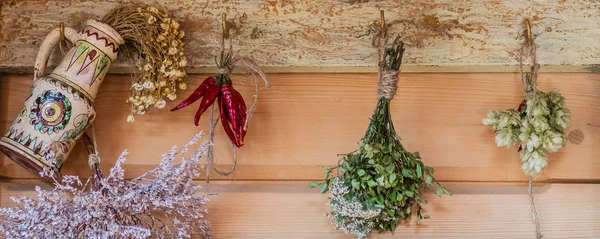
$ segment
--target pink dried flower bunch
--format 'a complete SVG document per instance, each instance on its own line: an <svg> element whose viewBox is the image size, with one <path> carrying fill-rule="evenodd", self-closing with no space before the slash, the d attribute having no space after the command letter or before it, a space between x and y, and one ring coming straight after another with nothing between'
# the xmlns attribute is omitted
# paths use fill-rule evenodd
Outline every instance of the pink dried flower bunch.
<svg viewBox="0 0 600 239"><path fill-rule="evenodd" d="M0 237L5 238L172 238L191 238L192 231L197 230L206 238L210 238L210 223L206 220L208 195L198 195L201 186L193 184L193 178L199 176L199 171L203 166L198 163L205 155L205 143L199 146L197 150L186 158L187 149L198 141L201 134L197 134L191 141L179 150L174 147L167 153L162 155L162 160L157 167L132 180L126 180L121 165L125 160L126 150L121 154L108 176L94 175L83 182L76 176L64 176L59 180L52 169L40 173L54 181L54 190L44 190L37 186L38 200L25 197L11 199L22 206L11 208L0 208ZM53 157L50 153L48 157Z"/></svg>

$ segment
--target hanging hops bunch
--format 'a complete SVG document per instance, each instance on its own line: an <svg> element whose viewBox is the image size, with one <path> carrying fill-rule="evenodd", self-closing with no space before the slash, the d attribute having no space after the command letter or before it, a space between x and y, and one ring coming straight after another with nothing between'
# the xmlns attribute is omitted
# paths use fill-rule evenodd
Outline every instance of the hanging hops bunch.
<svg viewBox="0 0 600 239"><path fill-rule="evenodd" d="M310 186L315 187L320 186L322 193L331 192L328 204L333 210L327 214L336 228L355 235L359 238L366 238L373 229L380 231L395 231L397 224L402 220L409 220L415 211L417 216L417 225L422 220L430 217L423 212L422 204L428 203L423 197L423 190L429 186L437 186L437 193L440 197L444 194L452 195L450 191L440 185L438 181L432 176L434 169L423 163L418 152L411 153L404 148L396 132L391 118L390 103L396 91L399 70L404 49L403 44L397 37L392 45L385 49L383 60L380 64L379 100L364 137L358 144L358 150L354 152L344 155L337 166L332 168L324 168L326 175L322 183L312 182ZM335 170L339 170L339 175L330 177Z"/></svg>
<svg viewBox="0 0 600 239"><path fill-rule="evenodd" d="M496 133L495 141L498 146L505 146L510 147L519 143L519 154L522 164L521 168L526 175L533 177L537 175L547 166L548 157L548 153L556 152L566 144L566 136L564 130L569 126L571 114L565 103L565 98L556 90L547 93L539 91L531 91L527 93L525 99L517 109L507 109L506 111L496 110L492 110L487 113L487 118L483 119L483 124L490 126Z"/></svg>
<svg viewBox="0 0 600 239"><path fill-rule="evenodd" d="M159 9L153 6L141 5L133 5L116 8L106 15L102 21L113 27L125 40L125 44L119 48L121 54L135 65L140 72L134 78L130 95L126 101L132 105L131 114L127 117L127 122L133 122L135 114L144 114L152 106L159 108L164 108L166 104L166 99L173 100L177 98L176 93L177 89L187 89L186 72L187 61L184 52L184 44L182 40L185 34L179 27L179 23L170 15L167 9Z"/></svg>

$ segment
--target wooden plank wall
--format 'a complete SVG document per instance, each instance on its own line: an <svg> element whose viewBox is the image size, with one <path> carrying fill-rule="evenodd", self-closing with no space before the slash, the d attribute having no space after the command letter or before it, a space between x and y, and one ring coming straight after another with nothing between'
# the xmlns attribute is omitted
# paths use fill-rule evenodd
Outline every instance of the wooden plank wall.
<svg viewBox="0 0 600 239"><path fill-rule="evenodd" d="M354 150L365 131L376 102L376 53L370 45L370 37L360 37L379 16L379 10L384 8L388 22L398 20L406 22L391 30L401 33L408 46L397 94L392 104L395 126L408 150L420 152L424 162L436 169L436 177L455 193L450 197L439 198L428 192L426 212L433 217L417 227L413 222L399 226L395 234L374 234L373 238L535 238L527 194L527 179L521 171L517 150L495 147L493 131L480 123L488 110L515 107L522 99L516 58L523 18L531 18L541 64L540 89L547 91L557 87L566 97L574 118L566 134L583 134L583 141L570 141L566 147L550 155L548 168L536 179L535 192L544 238L600 238L600 160L600 106L600 2L596 0L561 1L549 0L462 1L450 0L414 1L362 1L260 0L238 1L208 0L156 0L158 4L168 6L186 32L186 55L190 63L190 86L178 96L187 96L214 69L212 61L221 35L220 14L224 12L238 25L235 44L240 53L254 56L267 72L284 74L268 74L273 88L262 90L256 112L251 120L245 146L239 151L238 168L228 177L212 174L212 182L206 186L202 177L197 179L207 193L219 193L209 203L215 238L353 238L333 229L325 215L327 196L308 188L308 181L323 179L322 165L335 165L339 159L336 155ZM173 113L154 109L131 124L125 122L130 106L124 102L130 88L130 76L117 74L133 72L124 62L116 62L104 81L96 101L98 116L95 123L103 169L108 170L122 151L127 148L126 177L131 178L154 167L162 154L174 145L182 145L198 132L208 128L205 118L197 128L192 123L193 107ZM4 133L16 116L31 86L33 61L45 34L62 22L77 29L86 18L98 19L115 6L132 1L0 1L0 133ZM0 155L0 206L14 206L11 196L35 196L34 185L44 185L38 177L19 167L4 155ZM87 156L82 144L78 144L63 170L65 174L88 176ZM217 165L223 169L231 166L229 147L220 127L217 131ZM243 76L236 75L235 85L245 97L251 97L254 89ZM425 28L441 29L449 35L440 38ZM53 66L61 56L55 53L49 62ZM169 102L166 108L174 107L175 102Z"/></svg>
<svg viewBox="0 0 600 239"><path fill-rule="evenodd" d="M376 74L270 74L272 88L261 91L257 111L251 121L246 145L239 152L239 163L237 171L228 177L213 175L214 180L204 191L220 194L209 203L215 232L214 238L352 238L333 229L325 216L327 196L307 187L308 181L322 179L321 165L333 165L338 161L336 154L352 151L363 134L375 104ZM398 93L392 104L395 125L407 149L420 152L425 162L436 168L436 176L454 192L454 196L439 199L434 193L427 194L427 212L433 217L421 225L407 224L399 227L396 234L377 235L373 238L534 238L534 232L527 195L526 178L520 170L517 150L495 147L493 131L480 123L488 109L502 109L516 106L523 96L516 73L437 74L401 74ZM600 74L582 73L542 73L540 77L540 90L558 88L566 96L568 105L573 113L573 122L566 132L581 131L585 137L580 144L570 143L558 153L551 154L548 168L536 181L535 190L544 238L600 238L600 162L596 159L600 152L597 145L600 140ZM206 120L197 128L192 123L193 108L174 113L154 110L137 118L133 125L125 121L129 106L124 101L129 92L129 75L108 75L96 100L98 115L95 125L103 168L108 170L122 150L128 149L127 177L135 176L157 164L160 155L175 144L182 145L199 130L206 129ZM14 120L31 85L31 75L1 75L0 83L0 131L4 132ZM0 206L13 206L9 197L23 195L35 196L33 186L41 183L35 176L20 168L4 156L0 154ZM83 146L79 143L62 172L70 174L90 175ZM231 165L223 132L218 130L217 153L219 167L225 168ZM236 76L236 85L245 97L250 97L253 89L242 76ZM190 79L190 88L181 94L188 95L206 76L193 74ZM175 105L170 101L166 109ZM198 183L205 184L200 177Z"/></svg>

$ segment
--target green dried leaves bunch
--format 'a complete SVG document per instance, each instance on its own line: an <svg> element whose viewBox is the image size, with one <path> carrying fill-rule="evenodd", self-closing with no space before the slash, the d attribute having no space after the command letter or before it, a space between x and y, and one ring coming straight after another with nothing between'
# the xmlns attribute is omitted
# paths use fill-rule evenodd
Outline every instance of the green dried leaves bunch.
<svg viewBox="0 0 600 239"><path fill-rule="evenodd" d="M437 193L440 197L444 194L452 195L450 191L443 187L433 176L434 169L423 163L418 152L412 153L406 150L400 142L401 138L397 135L391 118L390 103L391 99L387 97L380 97L365 135L358 144L358 151L343 155L337 166L332 168L324 168L326 175L322 183L311 182L310 187L320 187L322 193L331 192L328 204L333 210L327 214L331 218L336 229L340 229L347 233L355 235L359 238L366 238L374 228L379 231L394 231L401 220L409 220L415 211L417 216L417 225L422 220L430 217L423 212L422 205L427 203L423 196L423 190L430 186L437 186ZM392 45L385 49L383 61L379 64L383 71L399 71L403 51L402 42L396 40ZM340 175L332 176L338 169Z"/></svg>
<svg viewBox="0 0 600 239"><path fill-rule="evenodd" d="M519 154L522 164L521 168L524 173L531 177L535 177L547 166L548 158L548 153L556 152L566 144L566 136L564 131L569 125L571 118L570 110L566 106L564 97L556 90L547 93L533 90L527 93L525 98L517 109L508 109L504 111L498 110L492 110L487 113L487 118L483 119L482 123L491 127L496 133L495 141L498 146L505 146L510 147L519 143Z"/></svg>
<svg viewBox="0 0 600 239"><path fill-rule="evenodd" d="M130 61L137 67L140 73L135 76L132 84L130 96L126 101L132 105L131 114L127 117L128 122L134 122L134 114L141 115L148 111L151 106L158 108L164 108L166 104L165 98L171 100L175 100L177 89L185 90L187 86L186 81L186 70L187 62L184 52L184 44L182 40L185 34L183 30L179 29L179 23L169 13L167 9L159 9L153 6L143 5L131 5L114 9L101 20L113 27L125 40L125 44L120 47L120 54Z"/></svg>

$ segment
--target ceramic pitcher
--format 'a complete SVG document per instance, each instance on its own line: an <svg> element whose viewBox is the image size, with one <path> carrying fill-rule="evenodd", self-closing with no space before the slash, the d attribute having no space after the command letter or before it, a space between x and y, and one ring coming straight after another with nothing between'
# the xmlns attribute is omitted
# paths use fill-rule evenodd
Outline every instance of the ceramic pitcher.
<svg viewBox="0 0 600 239"><path fill-rule="evenodd" d="M54 47L59 44L60 30L56 29L47 35L43 42L36 58L33 85L18 116L6 133L0 140L0 150L18 164L35 173L55 165L52 169L59 171L78 139L95 118L94 100L105 75L111 64L117 58L117 49L125 40L110 26L94 20L88 20L84 25L83 30L78 32L71 28L64 28L64 36L70 41L74 43L74 47L68 51L59 65L48 75L44 75L47 61ZM52 151L56 157L49 161L46 155Z"/></svg>

